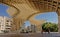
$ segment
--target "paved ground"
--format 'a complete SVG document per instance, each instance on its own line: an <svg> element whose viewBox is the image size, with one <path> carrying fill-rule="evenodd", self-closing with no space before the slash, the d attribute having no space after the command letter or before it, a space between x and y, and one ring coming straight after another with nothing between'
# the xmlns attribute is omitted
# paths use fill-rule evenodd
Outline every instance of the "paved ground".
<svg viewBox="0 0 60 37"><path fill-rule="evenodd" d="M4 34L0 34L0 37L60 37L60 34L58 33L49 33L51 34L46 33L40 34L42 33L23 33L25 34L21 33L8 33Z"/></svg>

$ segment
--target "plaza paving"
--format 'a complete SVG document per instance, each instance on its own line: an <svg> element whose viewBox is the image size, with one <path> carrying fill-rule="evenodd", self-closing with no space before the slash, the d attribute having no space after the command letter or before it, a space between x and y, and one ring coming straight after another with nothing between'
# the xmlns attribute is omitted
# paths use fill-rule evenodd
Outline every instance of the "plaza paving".
<svg viewBox="0 0 60 37"><path fill-rule="evenodd" d="M42 33L23 33L25 34L21 33L7 33L3 34L0 34L0 37L60 37L60 34L58 33L49 33L51 34L46 33L40 34Z"/></svg>

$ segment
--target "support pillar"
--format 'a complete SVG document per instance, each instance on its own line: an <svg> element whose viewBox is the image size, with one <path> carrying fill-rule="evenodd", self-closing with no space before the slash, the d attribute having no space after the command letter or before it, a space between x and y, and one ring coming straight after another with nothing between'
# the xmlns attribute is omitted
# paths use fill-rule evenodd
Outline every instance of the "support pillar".
<svg viewBox="0 0 60 37"><path fill-rule="evenodd" d="M58 31L60 34L60 16L58 16Z"/></svg>
<svg viewBox="0 0 60 37"><path fill-rule="evenodd" d="M20 26L20 20L16 18L13 18L13 22L12 26L11 31L14 31L19 30Z"/></svg>
<svg viewBox="0 0 60 37"><path fill-rule="evenodd" d="M13 18L13 22L12 26L11 31L17 31L21 29L19 28L23 25L24 21L21 17L20 19L18 18Z"/></svg>
<svg viewBox="0 0 60 37"><path fill-rule="evenodd" d="M17 25L17 21L16 18L13 18L13 20L11 30L12 32L17 30L16 27L17 29L16 23Z"/></svg>

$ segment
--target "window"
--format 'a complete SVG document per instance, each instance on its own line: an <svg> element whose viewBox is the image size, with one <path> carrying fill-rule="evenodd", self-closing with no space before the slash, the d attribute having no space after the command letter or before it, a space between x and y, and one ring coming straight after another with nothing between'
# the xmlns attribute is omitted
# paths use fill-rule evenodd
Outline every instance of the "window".
<svg viewBox="0 0 60 37"><path fill-rule="evenodd" d="M42 3L44 2L39 2Z"/></svg>
<svg viewBox="0 0 60 37"><path fill-rule="evenodd" d="M32 2L40 2L37 0L32 0Z"/></svg>
<svg viewBox="0 0 60 37"><path fill-rule="evenodd" d="M9 22L9 20L6 21Z"/></svg>
<svg viewBox="0 0 60 37"><path fill-rule="evenodd" d="M57 3L60 5L60 2Z"/></svg>
<svg viewBox="0 0 60 37"><path fill-rule="evenodd" d="M52 0L48 0L48 2L52 2Z"/></svg>
<svg viewBox="0 0 60 37"><path fill-rule="evenodd" d="M46 1L48 0L43 0Z"/></svg>
<svg viewBox="0 0 60 37"><path fill-rule="evenodd" d="M6 25L6 27L12 27L10 25Z"/></svg>
<svg viewBox="0 0 60 37"><path fill-rule="evenodd" d="M8 24L10 23L5 23Z"/></svg>
<svg viewBox="0 0 60 37"><path fill-rule="evenodd" d="M0 30L3 32L4 32L4 30Z"/></svg>
<svg viewBox="0 0 60 37"><path fill-rule="evenodd" d="M55 1L53 1L53 3L58 3Z"/></svg>
<svg viewBox="0 0 60 37"><path fill-rule="evenodd" d="M7 28L5 29L9 29L11 28Z"/></svg>
<svg viewBox="0 0 60 37"><path fill-rule="evenodd" d="M48 3L48 5L53 5L50 3Z"/></svg>
<svg viewBox="0 0 60 37"><path fill-rule="evenodd" d="M6 33L10 32L7 30L2 31L5 33Z"/></svg>
<svg viewBox="0 0 60 37"><path fill-rule="evenodd" d="M60 7L57 8L60 9Z"/></svg>
<svg viewBox="0 0 60 37"><path fill-rule="evenodd" d="M55 7L56 7L56 5L52 5Z"/></svg>

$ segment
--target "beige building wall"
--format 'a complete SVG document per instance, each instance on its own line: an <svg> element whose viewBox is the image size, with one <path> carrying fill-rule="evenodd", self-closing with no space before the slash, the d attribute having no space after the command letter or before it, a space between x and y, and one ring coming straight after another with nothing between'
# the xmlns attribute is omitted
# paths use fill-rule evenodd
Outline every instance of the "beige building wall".
<svg viewBox="0 0 60 37"><path fill-rule="evenodd" d="M13 20L11 18L4 16L0 16L0 33L4 33L4 31L11 32L12 22Z"/></svg>

